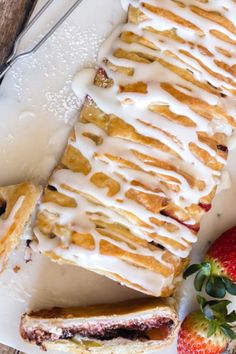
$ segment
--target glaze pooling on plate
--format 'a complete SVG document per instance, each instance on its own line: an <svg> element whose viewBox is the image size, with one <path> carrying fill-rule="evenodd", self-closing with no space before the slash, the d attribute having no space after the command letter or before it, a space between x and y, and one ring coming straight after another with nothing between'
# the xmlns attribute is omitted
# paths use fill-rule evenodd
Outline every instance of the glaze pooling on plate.
<svg viewBox="0 0 236 354"><path fill-rule="evenodd" d="M192 244L197 241L197 233L202 215L210 209L228 154L227 141L235 126L235 80L234 52L236 41L236 29L232 22L236 7L234 1L192 1L129 1L128 23L117 28L101 49L99 57L99 68L94 83L83 89L78 78L73 82L74 91L87 95L79 120L71 136L65 153L60 164L51 177L38 217L35 233L40 243L48 241L48 255L55 260L76 264L98 272L144 292L158 296L167 296L173 291L175 279L180 273L191 250ZM90 73L81 76L83 83L89 81Z"/></svg>

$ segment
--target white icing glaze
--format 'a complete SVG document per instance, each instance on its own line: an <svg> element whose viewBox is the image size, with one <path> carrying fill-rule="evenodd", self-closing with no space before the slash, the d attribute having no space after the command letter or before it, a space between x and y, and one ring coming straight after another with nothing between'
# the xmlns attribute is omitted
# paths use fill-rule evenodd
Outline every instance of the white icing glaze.
<svg viewBox="0 0 236 354"><path fill-rule="evenodd" d="M230 173L228 171L224 170L223 172L222 170L221 182L218 186L217 191L217 193L219 193L225 190L230 189L232 184L231 179Z"/></svg>
<svg viewBox="0 0 236 354"><path fill-rule="evenodd" d="M102 235L95 226L95 221L99 212L99 219L109 223L118 223L128 228L136 236L149 242L153 242L153 235L163 237L155 240L176 256L187 257L191 249L191 244L198 239L187 226L194 225L195 221L190 219L184 225L167 216L154 214L125 195L131 188L155 196L168 198L181 209L196 204L220 183L221 173L202 162L190 149L190 144L194 144L223 166L227 162L215 150L199 139L198 132L203 133L210 137L219 133L226 138L231 135L233 129L229 121L223 117L222 110L234 124L235 108L235 99L234 92L236 85L234 78L235 44L230 44L216 37L212 31L216 31L236 42L236 31L232 32L219 23L214 22L194 12L194 6L204 12L215 11L233 21L236 10L236 3L231 0L220 1L210 0L205 3L194 0L182 0L180 4L171 0L147 0L143 2L135 0L121 2L126 10L130 3L145 14L148 19L138 24L128 23L118 27L102 47L98 59L100 67L104 69L114 83L111 88L100 88L91 84L91 71L79 73L73 81L74 92L81 97L87 93L106 114L113 114L129 124L136 133L163 144L171 150L164 152L151 145L134 142L107 135L101 128L90 123L86 124L79 122L76 126L76 139L68 143L79 150L91 164L92 170L87 176L67 170L59 170L54 173L50 183L60 192L74 199L78 206L74 208L64 208L52 203L44 203L40 209L58 215L60 224L72 225L72 229L81 233L89 233L93 235L95 246L91 252L71 245L67 250L58 247L53 251L58 255L86 267L116 274L157 294L163 287L172 285L173 275L168 277L134 266L116 258L105 256L100 253L100 244L103 239L125 251L139 255L152 257L171 271L172 267L163 260L163 250L159 249L155 251L140 245L112 232L114 239ZM113 196L107 196L107 188L97 188L91 181L91 177L100 171L117 182L121 189ZM185 126L149 110L151 104L167 106L172 113L187 117L193 122L192 126ZM208 105L209 111L213 106L218 108L218 118L207 119L188 104L191 98L200 100ZM143 63L115 56L115 51L121 49L125 51L142 53L154 58L151 63ZM191 26L165 18L147 9L144 4L157 6L188 22ZM122 33L130 32L149 41L154 49L137 43L127 44L118 36ZM137 157L137 152L173 165L173 169L165 169L149 165ZM146 84L147 93L120 92L120 87L141 82ZM104 58L114 65L133 69L133 75L129 76L110 70L104 62ZM187 104L184 100L179 100L164 87L166 83L181 93L189 96ZM165 226L158 226L150 221L153 216L161 222L167 222L176 227L176 231L170 233ZM107 154L121 158L136 165L136 170L124 166L119 162L111 160ZM102 144L97 146L93 141L83 134L87 132L102 137ZM201 188L191 186L185 174L206 185ZM148 226L140 226L123 213L131 213ZM161 32L167 30L175 31L181 43ZM163 184L163 176L175 178L169 185ZM149 186L149 190L141 186L133 186L131 181L138 181L143 185ZM81 193L69 192L64 185L68 185ZM176 241L177 245L170 245L167 238ZM148 26L160 32L155 33L147 30ZM180 70L185 70L188 76L179 75ZM99 201L99 205L92 203L91 197ZM36 230L36 236L46 238ZM175 190L170 187L181 186ZM227 71L225 67L233 69Z"/></svg>
<svg viewBox="0 0 236 354"><path fill-rule="evenodd" d="M94 68L87 68L77 73L73 80L72 84L72 88L76 95L77 96L80 98L84 99L86 91L87 86L93 82L95 75L96 72Z"/></svg>
<svg viewBox="0 0 236 354"><path fill-rule="evenodd" d="M228 140L228 146L229 150L232 150L236 149L236 133L234 133Z"/></svg>
<svg viewBox="0 0 236 354"><path fill-rule="evenodd" d="M20 196L13 207L8 217L5 219L0 218L0 240L4 237L14 222L15 218L16 215L19 210L24 202L25 196Z"/></svg>

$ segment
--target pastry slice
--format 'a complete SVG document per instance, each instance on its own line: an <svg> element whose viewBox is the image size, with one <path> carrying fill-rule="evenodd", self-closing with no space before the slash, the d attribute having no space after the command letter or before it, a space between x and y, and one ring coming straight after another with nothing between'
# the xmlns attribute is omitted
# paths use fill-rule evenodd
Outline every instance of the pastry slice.
<svg viewBox="0 0 236 354"><path fill-rule="evenodd" d="M22 338L30 343L39 345L43 349L47 349L60 350L65 352L78 353L124 354L143 353L147 351L156 350L172 341L178 328L178 321L174 308L168 303L164 301L155 299L138 299L114 304L100 305L65 309L61 308L55 308L51 310L44 310L23 315L21 321L20 330Z"/></svg>
<svg viewBox="0 0 236 354"><path fill-rule="evenodd" d="M6 267L10 253L17 247L20 242L23 231L31 216L39 199L41 189L33 184L25 182L21 184L3 187L0 187L0 259L1 267L0 271L3 271Z"/></svg>
<svg viewBox="0 0 236 354"><path fill-rule="evenodd" d="M201 218L211 207L228 155L227 141L236 125L235 119L236 71L232 50L236 45L236 29L232 21L236 8L236 2L226 0L223 7L213 0L203 1L148 0L144 1L131 0L128 13L128 22L117 29L100 51L99 67L94 82L85 89L87 94L84 105L61 160L51 177L40 206L34 231L40 250L56 262L73 264L99 273L141 292L156 296L168 296L173 293L188 259L192 246L197 240ZM81 92L81 81L78 79L78 92ZM76 92L76 81L73 86Z"/></svg>

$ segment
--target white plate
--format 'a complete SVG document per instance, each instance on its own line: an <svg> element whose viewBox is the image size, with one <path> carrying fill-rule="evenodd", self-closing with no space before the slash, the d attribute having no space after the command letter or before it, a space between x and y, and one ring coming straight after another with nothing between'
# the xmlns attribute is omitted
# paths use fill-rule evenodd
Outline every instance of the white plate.
<svg viewBox="0 0 236 354"><path fill-rule="evenodd" d="M43 183L49 175L62 151L76 116L77 109L81 105L71 91L71 81L76 72L82 68L95 65L98 48L102 41L115 26L124 19L125 15L120 6L120 0L85 0L82 4L48 42L35 54L18 62L8 74L0 88L0 158L1 164L0 185L14 183L28 179ZM20 315L28 310L52 306L78 305L113 301L142 296L141 294L125 288L105 278L75 267L55 265L41 255L34 255L32 263L26 265L22 260L23 253L21 248L11 258L11 266L0 278L0 342L30 354L41 353L38 349L24 343L19 337L18 330ZM220 193L215 200L213 210L204 218L198 244L194 248L193 257L199 260L208 244L208 241L214 239L224 230L235 223L236 219L235 201L236 197L236 173L235 154L233 151L230 155L229 165L232 181L231 189ZM29 48L66 9L73 1L69 0L65 1L61 0L51 7L45 15L22 42L21 48ZM180 290L180 312L181 318L194 307L195 292L194 294L191 278ZM171 347L158 351L159 354L176 354L175 342ZM20 265L20 272L14 273L13 268ZM41 6L46 1L40 0L37 6Z"/></svg>

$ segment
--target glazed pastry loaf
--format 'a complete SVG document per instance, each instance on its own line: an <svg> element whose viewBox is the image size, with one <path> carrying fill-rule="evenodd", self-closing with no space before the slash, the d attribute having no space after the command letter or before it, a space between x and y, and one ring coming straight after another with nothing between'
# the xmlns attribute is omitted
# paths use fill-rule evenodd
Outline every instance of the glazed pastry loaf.
<svg viewBox="0 0 236 354"><path fill-rule="evenodd" d="M170 343L173 339L178 328L178 320L174 309L170 304L165 301L154 299L140 299L115 304L99 305L84 307L63 309L57 308L50 310L45 310L23 315L20 327L21 334L24 340L39 345L43 349L61 350L65 352L77 353L126 354L140 354L147 351L159 349L163 345Z"/></svg>
<svg viewBox="0 0 236 354"><path fill-rule="evenodd" d="M31 216L38 201L42 190L31 183L23 183L21 184L3 187L0 187L0 265L1 263L0 271L3 271L6 267L9 256L13 249L18 246L24 229Z"/></svg>
<svg viewBox="0 0 236 354"><path fill-rule="evenodd" d="M78 121L71 135L62 159L50 179L38 215L34 232L40 249L54 261L82 266L142 292L156 296L170 296L186 263L194 241L196 243L202 215L210 209L228 155L227 140L236 125L235 120L236 70L234 52L236 41L236 28L233 23L236 10L236 1L228 0L223 3L213 0L153 0L139 1L129 1L128 22L117 29L99 51L99 68L94 82L85 89L86 99Z"/></svg>

